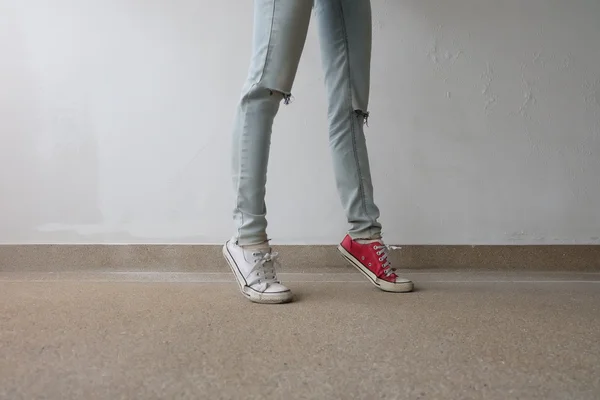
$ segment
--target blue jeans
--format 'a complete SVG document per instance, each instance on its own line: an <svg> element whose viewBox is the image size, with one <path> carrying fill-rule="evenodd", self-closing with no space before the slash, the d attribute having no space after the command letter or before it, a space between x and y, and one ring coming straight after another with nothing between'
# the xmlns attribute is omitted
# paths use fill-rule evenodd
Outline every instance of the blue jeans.
<svg viewBox="0 0 600 400"><path fill-rule="evenodd" d="M252 245L267 241L265 191L270 144L273 122L282 101L288 102L306 38L313 5L313 0L255 0L254 13L253 55L237 111L234 128L232 161L234 189L237 195L234 219L237 230L235 239L239 245ZM366 143L363 128L368 116L372 29L370 0L314 0L314 7L317 19L328 100L329 138L338 192L350 226L349 235L355 239L374 239L381 237L381 226L378 222L379 210L375 203Z"/></svg>

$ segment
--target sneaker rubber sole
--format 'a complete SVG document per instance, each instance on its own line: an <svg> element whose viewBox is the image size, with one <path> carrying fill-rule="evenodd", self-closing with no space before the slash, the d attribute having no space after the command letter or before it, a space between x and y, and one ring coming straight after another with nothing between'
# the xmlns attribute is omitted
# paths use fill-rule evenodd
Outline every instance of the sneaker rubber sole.
<svg viewBox="0 0 600 400"><path fill-rule="evenodd" d="M415 285L410 281L407 282L393 283L379 278L346 250L343 246L339 245L338 248L339 251L346 261L359 270L373 285L382 290L387 292L404 293L413 291Z"/></svg>
<svg viewBox="0 0 600 400"><path fill-rule="evenodd" d="M252 302L263 304L281 304L291 302L293 298L292 292L289 290L281 292L269 293L262 293L257 291L246 285L246 282L234 259L228 250L227 245L223 245L223 255L234 275L241 293Z"/></svg>

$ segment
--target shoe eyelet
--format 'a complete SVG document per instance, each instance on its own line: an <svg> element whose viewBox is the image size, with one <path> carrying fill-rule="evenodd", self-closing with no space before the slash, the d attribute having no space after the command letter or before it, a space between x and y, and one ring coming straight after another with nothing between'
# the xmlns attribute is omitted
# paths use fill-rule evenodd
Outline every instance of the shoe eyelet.
<svg viewBox="0 0 600 400"><path fill-rule="evenodd" d="M368 263L368 266L371 267L373 265L370 263Z"/></svg>
<svg viewBox="0 0 600 400"><path fill-rule="evenodd" d="M364 255L363 257L362 255L361 260L363 260L364 262L365 258Z"/></svg>
<svg viewBox="0 0 600 400"><path fill-rule="evenodd" d="M379 258L379 261L382 262L383 262L383 258Z"/></svg>

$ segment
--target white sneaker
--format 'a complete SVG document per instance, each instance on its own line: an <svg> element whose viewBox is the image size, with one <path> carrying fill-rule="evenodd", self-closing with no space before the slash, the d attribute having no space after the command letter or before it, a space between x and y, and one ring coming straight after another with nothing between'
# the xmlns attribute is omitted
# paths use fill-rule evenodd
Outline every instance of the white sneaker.
<svg viewBox="0 0 600 400"><path fill-rule="evenodd" d="M258 249L245 249L237 245L230 239L223 248L223 254L234 274L239 285L241 293L252 301L258 303L283 303L290 302L293 296L290 290L279 282L276 275L275 266L275 261L277 257L277 253L273 253L268 246Z"/></svg>

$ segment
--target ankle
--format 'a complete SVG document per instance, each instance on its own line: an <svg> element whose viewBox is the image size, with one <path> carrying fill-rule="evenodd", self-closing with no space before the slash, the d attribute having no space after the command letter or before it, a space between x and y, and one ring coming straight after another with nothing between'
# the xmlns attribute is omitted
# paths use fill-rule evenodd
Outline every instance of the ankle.
<svg viewBox="0 0 600 400"><path fill-rule="evenodd" d="M366 244L381 243L382 239L380 238L376 239L354 239L355 242L359 244Z"/></svg>
<svg viewBox="0 0 600 400"><path fill-rule="evenodd" d="M269 242L268 240L260 243L250 244L237 244L239 247L245 250L253 251L260 250L265 250L270 251L270 247Z"/></svg>

